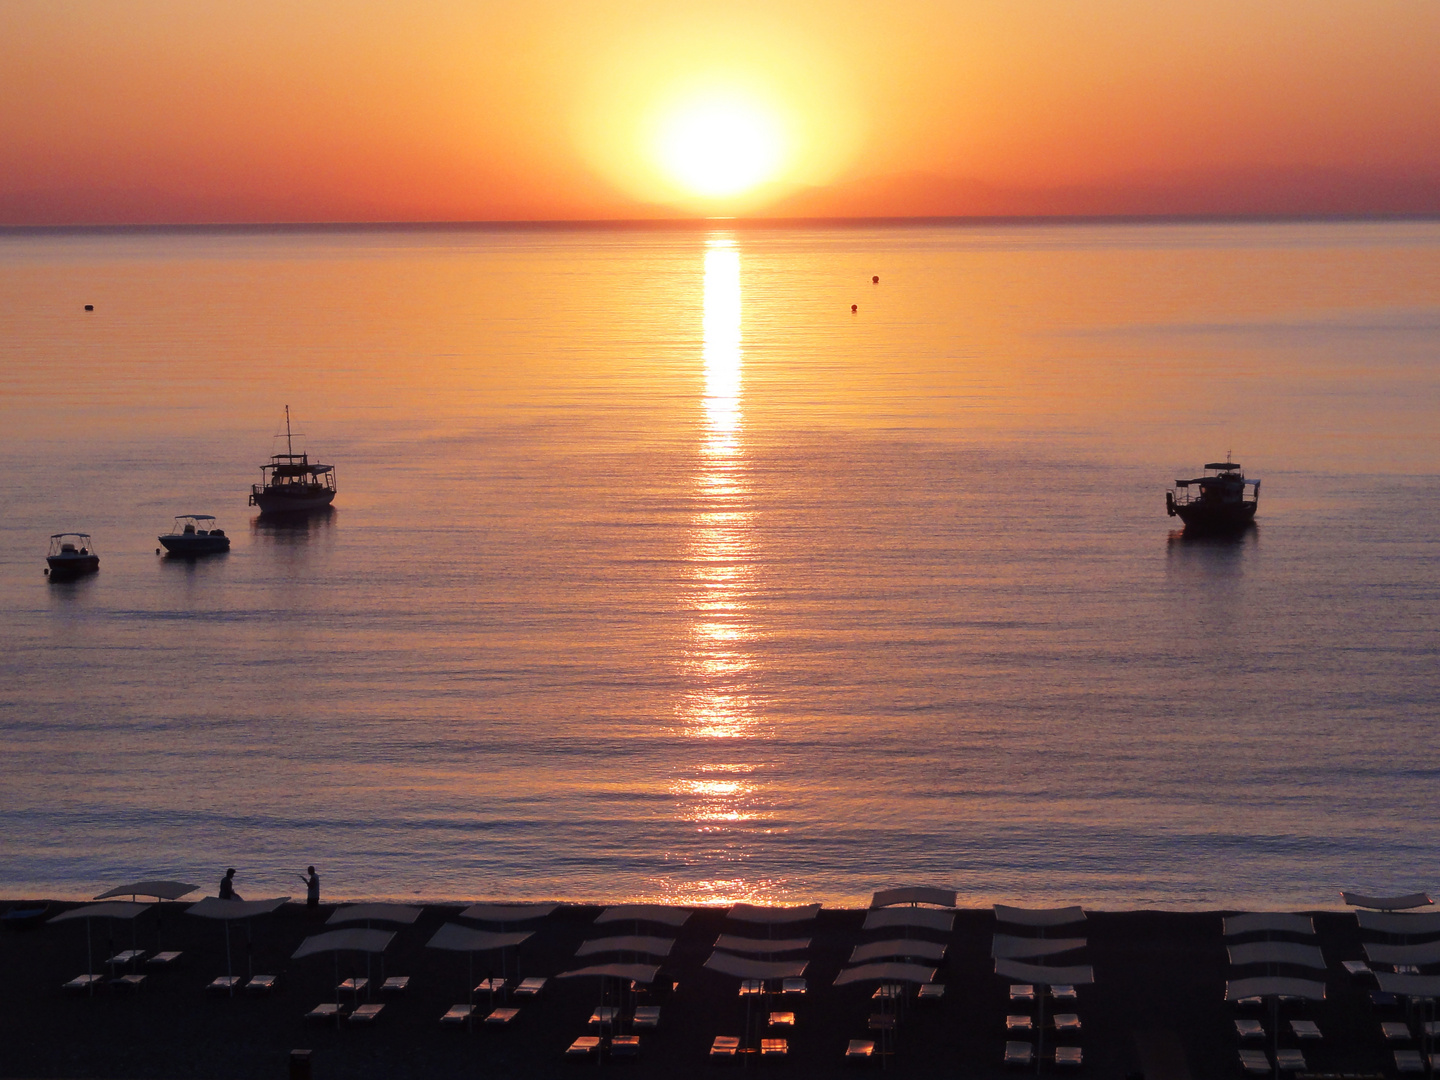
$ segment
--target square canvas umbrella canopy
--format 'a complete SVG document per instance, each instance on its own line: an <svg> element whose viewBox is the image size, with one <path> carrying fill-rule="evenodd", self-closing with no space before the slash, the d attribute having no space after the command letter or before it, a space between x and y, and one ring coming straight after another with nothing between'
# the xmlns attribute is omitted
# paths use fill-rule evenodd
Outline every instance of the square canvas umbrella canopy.
<svg viewBox="0 0 1440 1080"><path fill-rule="evenodd" d="M161 900L176 900L198 889L198 885L175 881L159 880L145 880L115 887L95 897L97 901L125 895L154 897Z"/></svg>
<svg viewBox="0 0 1440 1080"><path fill-rule="evenodd" d="M412 925L423 912L422 908L408 905L377 903L346 905L334 911L327 921L327 925L336 925L357 922L380 922L407 925Z"/></svg>

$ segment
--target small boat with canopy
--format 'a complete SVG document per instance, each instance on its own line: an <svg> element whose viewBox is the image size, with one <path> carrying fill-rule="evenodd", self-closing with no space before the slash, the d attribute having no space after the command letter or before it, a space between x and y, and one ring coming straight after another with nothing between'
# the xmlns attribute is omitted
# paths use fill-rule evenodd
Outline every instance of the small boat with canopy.
<svg viewBox="0 0 1440 1080"><path fill-rule="evenodd" d="M216 518L211 515L193 514L176 516L172 532L158 536L158 540L170 554L188 556L229 552L231 540L223 530L215 525Z"/></svg>
<svg viewBox="0 0 1440 1080"><path fill-rule="evenodd" d="M296 454L293 449L293 439L297 433L292 433L288 404L286 410L286 425L287 453L273 455L270 463L261 466L262 482L253 486L248 504L259 507L262 514L281 514L313 511L330 507L336 496L335 470L331 464L310 463L307 452Z"/></svg>
<svg viewBox="0 0 1440 1080"><path fill-rule="evenodd" d="M1167 515L1180 517L1187 530L1202 531L1237 531L1253 523L1258 506L1260 479L1246 479L1240 464L1231 462L1228 458L1226 462L1206 463L1203 476L1189 479L1177 479L1171 491L1166 494Z"/></svg>
<svg viewBox="0 0 1440 1080"><path fill-rule="evenodd" d="M51 535L47 563L47 572L52 578L61 579L72 578L98 570L99 560L89 533L61 533Z"/></svg>

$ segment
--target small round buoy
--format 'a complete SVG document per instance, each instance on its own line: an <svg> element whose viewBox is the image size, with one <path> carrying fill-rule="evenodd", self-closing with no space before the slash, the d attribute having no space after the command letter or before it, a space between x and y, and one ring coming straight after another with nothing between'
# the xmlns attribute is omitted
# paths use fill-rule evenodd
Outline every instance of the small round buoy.
<svg viewBox="0 0 1440 1080"><path fill-rule="evenodd" d="M43 576L48 576L50 573L50 571L47 567L43 572Z"/></svg>
<svg viewBox="0 0 1440 1080"><path fill-rule="evenodd" d="M880 280L878 275L872 277L872 284L878 284L879 280Z"/></svg>
<svg viewBox="0 0 1440 1080"><path fill-rule="evenodd" d="M161 549L156 547L155 552L157 556L161 554Z"/></svg>
<svg viewBox="0 0 1440 1080"><path fill-rule="evenodd" d="M83 309L88 312L93 312L94 308L93 304L86 304Z"/></svg>
<svg viewBox="0 0 1440 1080"><path fill-rule="evenodd" d="M857 313L858 311L858 304L852 304L851 307L852 314Z"/></svg>

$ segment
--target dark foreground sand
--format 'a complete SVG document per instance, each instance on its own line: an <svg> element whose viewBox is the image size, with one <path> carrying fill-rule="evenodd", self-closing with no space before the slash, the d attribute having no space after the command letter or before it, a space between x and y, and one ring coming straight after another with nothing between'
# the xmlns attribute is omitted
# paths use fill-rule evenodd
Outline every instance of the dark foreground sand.
<svg viewBox="0 0 1440 1080"><path fill-rule="evenodd" d="M552 981L509 1028L446 1029L437 1020L449 1006L467 1000L466 957L424 948L424 943L460 906L430 906L416 925L400 931L385 958L386 973L413 976L407 995L389 1000L373 1028L323 1026L303 1019L311 1006L335 998L332 957L288 959L306 935L320 931L329 906L314 920L296 903L254 921L252 945L243 928L232 933L236 971L279 973L281 984L272 998L215 998L204 987L226 968L221 924L183 915L184 904L168 904L138 921L139 947L184 950L182 963L134 994L107 990L93 998L65 996L60 984L87 969L84 921L0 934L0 1076L13 1077L283 1078L292 1048L312 1048L314 1080L579 1076L598 1065L567 1060L562 1054L600 1001L598 979ZM1120 1078L1143 1071L1148 1080L1238 1076L1233 1008L1222 1001L1227 970L1220 913L1092 913L1085 929L1097 985L1080 989L1081 1044L1086 1058L1079 1076ZM741 1034L746 1013L736 980L701 968L716 935L727 928L722 910L700 910L684 928L660 979L680 986L663 997L660 1030L643 1035L639 1060L598 1067L652 1077L754 1072L809 1077L881 1073L880 1062L854 1067L841 1059L848 1040L867 1036L871 986L831 986L853 944L878 936L860 932L863 911L823 911L814 926L807 995L796 1004L789 1058L712 1066L706 1053L715 1034ZM988 953L995 922L989 911L961 911L939 976L949 989L941 1003L908 1004L885 1075L928 1077L1001 1077L1008 983L994 975ZM1289 1007L1283 1015L1315 1019L1326 1039L1304 1047L1314 1073L1394 1074L1365 985L1352 981L1338 964L1362 955L1354 916L1322 912L1315 920L1329 964L1327 1002ZM585 938L632 932L630 926L592 928L599 907L565 906L546 919L519 952L520 974L548 976L583 965L573 954ZM98 921L94 926L96 959L130 945L129 928ZM341 959L341 977L363 972L364 960ZM72 905L51 904L52 915ZM477 981L487 968L477 959Z"/></svg>

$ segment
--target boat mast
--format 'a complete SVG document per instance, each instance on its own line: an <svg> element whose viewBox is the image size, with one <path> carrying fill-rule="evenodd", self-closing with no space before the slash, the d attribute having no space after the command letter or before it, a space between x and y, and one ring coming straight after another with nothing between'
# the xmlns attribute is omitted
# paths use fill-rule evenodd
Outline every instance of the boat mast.
<svg viewBox="0 0 1440 1080"><path fill-rule="evenodd" d="M293 445L288 403L285 407L287 428L287 448L288 456L293 458Z"/></svg>

